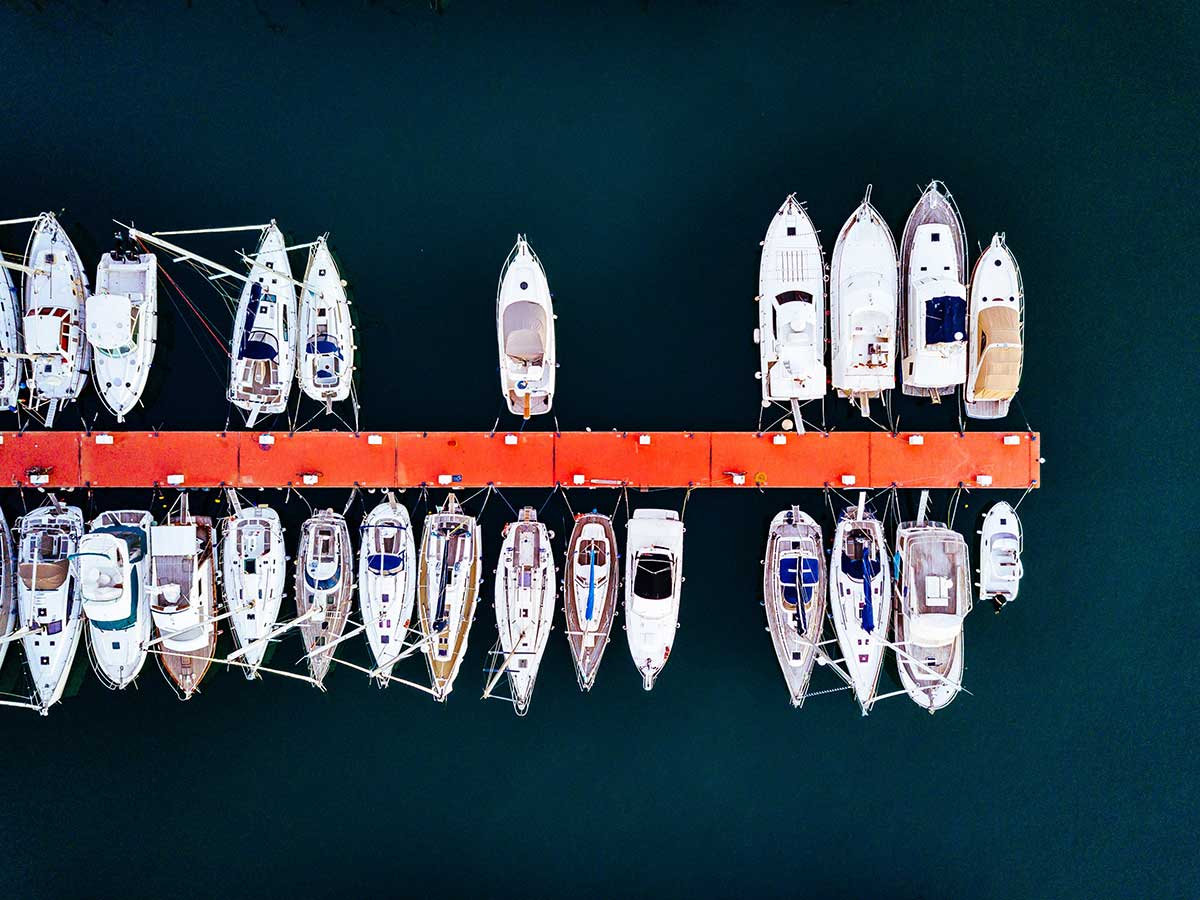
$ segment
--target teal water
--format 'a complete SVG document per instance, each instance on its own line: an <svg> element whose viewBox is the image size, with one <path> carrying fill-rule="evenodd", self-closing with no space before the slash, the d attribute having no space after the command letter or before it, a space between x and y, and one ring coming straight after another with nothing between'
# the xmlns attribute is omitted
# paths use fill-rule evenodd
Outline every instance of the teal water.
<svg viewBox="0 0 1200 900"><path fill-rule="evenodd" d="M4 109L4 218L59 207L89 269L111 241L112 216L158 230L278 219L296 241L330 230L360 315L364 426L489 429L498 410L492 314L497 271L517 231L527 232L548 270L559 314L561 427L750 429L758 421L754 313L758 242L780 200L793 189L806 201L827 245L868 184L897 233L923 182L940 177L956 192L972 247L1005 230L1026 278L1029 329L1021 408L1001 428L1032 424L1044 433L1044 487L1024 502L1027 574L1019 601L998 617L982 604L967 622L967 695L933 719L897 698L864 720L844 693L812 698L801 712L789 708L758 603L759 560L770 514L793 501L819 515L821 492L693 496L688 506L682 627L670 662L652 694L643 693L618 632L591 695L579 694L561 631L548 649L529 718L477 699L492 626L485 603L456 692L445 708L397 688L381 693L342 669L322 696L303 684L214 673L197 699L181 706L151 667L134 694L109 695L91 678L47 719L1 711L6 786L0 806L0 873L11 897L324 896L774 895L948 897L1197 896L1194 623L1186 577L1196 528L1183 509L1195 492L1196 320L1189 255L1197 144L1196 11L1181 3L1144 7L732 2L489 5L456 0L439 17L423 3L0 4ZM149 406L130 426L221 428L227 415L215 354L167 307ZM898 403L902 423L952 429L954 412ZM493 498L483 520L489 574L507 510ZM992 494L967 496L955 523L969 535ZM90 507L152 502L147 491L74 498ZM197 287L188 293L220 324L219 299ZM565 506L555 497L545 513L563 537ZM285 509L292 536L305 508L294 497ZM343 505L345 492L314 493L313 503ZM829 409L831 424L860 427L845 410ZM679 507L678 492L633 498ZM542 504L545 492L512 493L511 502ZM21 250L25 235L6 231L3 249ZM0 500L12 516L23 501L10 490ZM236 242L204 239L227 258ZM276 664L300 655L285 643Z"/></svg>

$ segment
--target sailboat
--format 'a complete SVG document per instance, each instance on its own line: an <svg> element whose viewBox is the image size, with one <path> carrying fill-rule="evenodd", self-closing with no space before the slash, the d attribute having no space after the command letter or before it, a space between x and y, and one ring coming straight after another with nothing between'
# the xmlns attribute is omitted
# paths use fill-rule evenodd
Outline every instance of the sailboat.
<svg viewBox="0 0 1200 900"><path fill-rule="evenodd" d="M93 668L102 683L113 689L123 689L132 684L143 668L152 627L149 595L150 577L150 536L154 523L149 511L124 510L101 513L92 523L89 532L81 538L76 555L83 614L86 620L89 654Z"/></svg>
<svg viewBox="0 0 1200 900"><path fill-rule="evenodd" d="M1014 508L1006 502L1001 501L992 506L985 515L981 531L980 576L979 589L980 599L990 598L998 611L1009 602L1016 599L1023 574L1022 554L1023 548L1023 535L1021 523Z"/></svg>
<svg viewBox="0 0 1200 900"><path fill-rule="evenodd" d="M417 606L433 693L437 701L444 701L450 693L463 659L479 593L481 549L476 519L464 513L452 493L440 508L425 518L419 566Z"/></svg>
<svg viewBox="0 0 1200 900"><path fill-rule="evenodd" d="M668 510L640 509L635 511L627 526L625 590L626 633L631 655L642 678L644 690L650 691L670 655L677 628L682 581L682 564L684 529L677 513Z"/></svg>
<svg viewBox="0 0 1200 900"><path fill-rule="evenodd" d="M523 235L519 235L503 266L497 290L497 327L502 394L511 412L527 419L533 415L548 413L552 406L555 387L556 360L554 315L548 281L539 259Z"/></svg>
<svg viewBox="0 0 1200 900"><path fill-rule="evenodd" d="M886 542L882 525L871 511L865 508L865 494L860 494L859 504L844 511L836 530L830 565L829 586L829 609L851 687L865 716L875 702L878 680L887 643L888 620L891 606L891 592Z"/></svg>
<svg viewBox="0 0 1200 900"><path fill-rule="evenodd" d="M518 520L505 526L496 581L494 598L501 658L498 670L506 672L516 715L523 716L527 713L541 660L551 632L556 590L556 573L550 542L553 536L538 519L534 507L523 507L518 516Z"/></svg>
<svg viewBox="0 0 1200 900"><path fill-rule="evenodd" d="M303 285L300 291L298 373L300 386L305 395L325 405L328 410L334 402L345 400L350 394L353 379L355 347L353 341L353 328L345 285L332 254L328 248L327 235L319 238L311 245Z"/></svg>
<svg viewBox="0 0 1200 900"><path fill-rule="evenodd" d="M941 182L933 181L928 186L908 217L901 242L901 282L905 293L900 315L905 349L901 365L903 394L914 396L927 396L940 403L940 396L953 393L955 387L964 383L967 374L966 279L968 261L965 228L952 197Z"/></svg>
<svg viewBox="0 0 1200 900"><path fill-rule="evenodd" d="M279 614L285 589L286 571L285 536L278 512L265 505L237 507L233 515L224 520L221 550L224 594L238 655L244 662L243 673L248 680L258 677L258 668L263 664Z"/></svg>
<svg viewBox="0 0 1200 900"><path fill-rule="evenodd" d="M366 633L380 686L387 686L393 667L406 650L405 643L411 623L417 583L417 558L414 535L408 510L389 493L386 500L372 509L361 525L358 565L359 596Z"/></svg>
<svg viewBox="0 0 1200 900"><path fill-rule="evenodd" d="M870 202L871 190L869 186L863 201L842 227L835 244L830 269L831 384L836 392L858 406L864 416L869 415L869 402L895 387L895 346L897 307L897 252L890 228Z"/></svg>
<svg viewBox="0 0 1200 900"><path fill-rule="evenodd" d="M296 569L296 604L298 617L309 616L300 627L311 678L320 687L333 662L336 644L340 642L351 610L353 591L353 558L349 528L343 516L327 508L305 520L302 529Z"/></svg>
<svg viewBox="0 0 1200 900"><path fill-rule="evenodd" d="M103 254L98 265L95 292L86 302L86 335L93 352L93 381L103 403L121 422L141 399L154 357L157 337L157 262L154 254L118 250Z"/></svg>
<svg viewBox="0 0 1200 900"><path fill-rule="evenodd" d="M16 551L11 530L2 509L0 509L0 670L1 670L10 645L15 641L14 632L19 615L17 609L17 564Z"/></svg>
<svg viewBox="0 0 1200 900"><path fill-rule="evenodd" d="M966 415L976 419L996 419L1007 415L1010 404L1019 387L1023 357L1024 300L1020 269L1002 234L996 234L988 247L976 262L970 288L969 355L965 399Z"/></svg>
<svg viewBox="0 0 1200 900"><path fill-rule="evenodd" d="M590 690L595 681L604 651L608 644L619 600L620 580L619 557L616 538L611 519L594 511L577 517L569 540L563 580L565 599L564 607L567 635L580 688L584 691Z"/></svg>
<svg viewBox="0 0 1200 900"><path fill-rule="evenodd" d="M18 555L18 605L22 628L25 654L35 689L37 706L43 715L62 697L82 632L82 616L71 558L76 551L84 529L83 515L78 507L62 505L52 497L52 502L25 515L17 523L20 539Z"/></svg>
<svg viewBox="0 0 1200 900"><path fill-rule="evenodd" d="M771 638L794 708L803 706L815 661L819 653L826 606L826 571L822 532L813 518L794 506L775 515L770 525L764 564L764 604Z"/></svg>
<svg viewBox="0 0 1200 900"><path fill-rule="evenodd" d="M0 267L0 410L16 411L23 369L21 354L20 329L20 306L14 281L8 268Z"/></svg>

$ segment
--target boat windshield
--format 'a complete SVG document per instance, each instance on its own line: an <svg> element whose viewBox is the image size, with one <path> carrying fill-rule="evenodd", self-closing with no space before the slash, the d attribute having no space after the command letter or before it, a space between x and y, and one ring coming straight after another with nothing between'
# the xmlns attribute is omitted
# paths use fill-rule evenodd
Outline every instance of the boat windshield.
<svg viewBox="0 0 1200 900"><path fill-rule="evenodd" d="M778 304L783 305L789 303L798 302L813 303L813 294L803 291L794 290L782 292L775 297Z"/></svg>
<svg viewBox="0 0 1200 900"><path fill-rule="evenodd" d="M242 359L271 361L276 359L278 355L278 342L274 336L268 332L262 331L253 331L243 343L240 355Z"/></svg>
<svg viewBox="0 0 1200 900"><path fill-rule="evenodd" d="M649 600L662 600L671 597L673 589L673 562L670 556L663 553L649 552L641 555L638 560L634 576L634 592L638 597Z"/></svg>

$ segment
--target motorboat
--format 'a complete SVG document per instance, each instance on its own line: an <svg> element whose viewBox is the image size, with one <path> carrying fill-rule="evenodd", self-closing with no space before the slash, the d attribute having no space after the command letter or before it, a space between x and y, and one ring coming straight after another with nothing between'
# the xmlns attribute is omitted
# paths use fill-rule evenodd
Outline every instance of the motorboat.
<svg viewBox="0 0 1200 900"><path fill-rule="evenodd" d="M152 629L149 593L150 579L150 538L154 522L150 512L132 510L102 512L91 524L90 530L80 539L76 555L82 611L87 624L87 639L92 667L103 684L112 689L123 689L132 684L143 668Z"/></svg>
<svg viewBox="0 0 1200 900"><path fill-rule="evenodd" d="M891 603L891 592L886 542L882 524L865 505L865 495L860 495L859 504L844 511L836 530L830 564L829 585L829 608L849 682L864 715L869 712L876 698L877 685L886 647Z"/></svg>
<svg viewBox="0 0 1200 900"><path fill-rule="evenodd" d="M17 555L12 533L2 509L0 509L0 670L1 670L10 645L20 638L16 633L16 624L19 618L17 607Z"/></svg>
<svg viewBox="0 0 1200 900"><path fill-rule="evenodd" d="M842 227L835 244L830 269L831 384L836 393L858 406L864 416L869 415L869 402L895 387L895 356L898 288L896 246L889 226L870 202L871 190L869 186L863 201Z"/></svg>
<svg viewBox="0 0 1200 900"><path fill-rule="evenodd" d="M1023 359L1024 301L1020 270L1003 234L996 234L988 247L975 263L970 289L968 372L965 394L966 415L976 419L996 419L1007 415L1011 402L1019 388Z"/></svg>
<svg viewBox="0 0 1200 900"><path fill-rule="evenodd" d="M980 572L979 591L980 599L990 598L998 611L1006 604L1016 599L1023 574L1022 554L1023 550L1023 537L1022 526L1016 511L1009 503L1002 501L992 506L984 516L981 532Z"/></svg>
<svg viewBox="0 0 1200 900"><path fill-rule="evenodd" d="M539 259L523 235L519 235L503 266L497 290L497 327L502 394L511 412L525 417L547 413L551 410L555 388L556 359L554 315L548 281Z"/></svg>
<svg viewBox="0 0 1200 900"><path fill-rule="evenodd" d="M18 520L18 608L24 636L22 640L34 688L36 705L43 715L62 698L82 632L82 615L71 558L76 551L84 530L84 519L79 507L63 505L53 498L51 504L34 510Z"/></svg>
<svg viewBox="0 0 1200 900"><path fill-rule="evenodd" d="M319 238L311 245L303 285L300 290L298 363L297 372L301 389L305 395L331 409L332 404L349 398L353 381L355 354L354 335L346 287L327 242L327 235Z"/></svg>
<svg viewBox="0 0 1200 900"><path fill-rule="evenodd" d="M775 515L770 525L764 562L764 604L771 638L794 708L803 706L815 661L821 653L820 646L827 596L825 555L821 528L811 517L794 506Z"/></svg>
<svg viewBox="0 0 1200 900"><path fill-rule="evenodd" d="M965 228L952 197L941 182L933 181L925 190L908 217L901 241L901 282L905 291L900 316L904 345L901 367L902 390L905 395L930 397L936 402L965 382L967 373L966 278L968 261Z"/></svg>
<svg viewBox="0 0 1200 900"><path fill-rule="evenodd" d="M610 640L610 635L619 600L621 574L617 541L610 517L593 511L577 517L568 543L564 575L564 607L567 635L580 688L584 691L590 690L595 681L603 654Z"/></svg>
<svg viewBox="0 0 1200 900"><path fill-rule="evenodd" d="M8 268L0 267L0 410L16 411L23 372L23 361L21 357L20 322L20 304L14 281Z"/></svg>
<svg viewBox="0 0 1200 900"><path fill-rule="evenodd" d="M557 591L555 566L550 542L553 536L544 523L538 521L534 507L525 507L518 513L518 520L505 526L495 586L494 600L499 640L499 672L506 672L516 715L523 716L527 713L541 660L549 640Z"/></svg>
<svg viewBox="0 0 1200 900"><path fill-rule="evenodd" d="M118 250L104 254L98 264L95 292L86 302L86 336L93 353L93 383L105 406L122 422L142 397L155 353L157 334L157 262L154 254Z"/></svg>
<svg viewBox="0 0 1200 900"><path fill-rule="evenodd" d="M221 539L221 554L224 594L232 632L245 678L252 679L259 676L258 668L264 664L280 612L286 581L286 551L284 530L277 512L267 505L239 506L232 515L224 520Z"/></svg>
<svg viewBox="0 0 1200 900"><path fill-rule="evenodd" d="M465 514L452 493L437 511L426 516L419 563L417 606L424 648L429 669L433 694L438 701L445 701L451 691L466 651L470 627L473 621L479 592L481 571L481 545L476 518Z"/></svg>
<svg viewBox="0 0 1200 900"><path fill-rule="evenodd" d="M670 655L677 628L681 590L684 527L675 511L655 509L640 509L635 511L627 526L625 589L626 634L631 654L642 679L644 689L650 691Z"/></svg>
<svg viewBox="0 0 1200 900"><path fill-rule="evenodd" d="M354 565L349 528L343 516L327 508L308 518L302 528L296 568L296 601L297 615L303 622L300 627L311 679L317 686L321 686L334 660L336 648L344 632L352 606Z"/></svg>
<svg viewBox="0 0 1200 900"><path fill-rule="evenodd" d="M405 643L412 620L416 591L418 566L414 535L408 510L389 493L386 500L372 509L361 525L358 564L358 587L364 625L375 668L377 683L382 687L388 686L394 665L407 651Z"/></svg>

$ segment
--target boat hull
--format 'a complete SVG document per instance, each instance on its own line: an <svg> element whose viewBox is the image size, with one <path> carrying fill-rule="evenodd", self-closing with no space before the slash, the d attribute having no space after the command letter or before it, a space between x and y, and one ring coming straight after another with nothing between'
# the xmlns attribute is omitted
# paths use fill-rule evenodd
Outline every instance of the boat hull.
<svg viewBox="0 0 1200 900"><path fill-rule="evenodd" d="M303 526L297 559L295 596L297 615L313 617L299 626L305 648L310 676L318 686L322 684L334 660L336 645L344 632L351 608L353 592L353 559L349 529L344 518L330 510L325 510L308 519Z"/></svg>
<svg viewBox="0 0 1200 900"><path fill-rule="evenodd" d="M408 511L402 504L385 501L371 511L361 526L358 568L358 586L363 619L369 646L381 686L389 685L388 677L399 658L405 651L405 644L411 623L416 594L417 574L417 559L415 541Z"/></svg>
<svg viewBox="0 0 1200 900"><path fill-rule="evenodd" d="M852 508L844 514L835 534L829 577L829 608L839 646L852 688L864 714L870 711L875 699L887 641L891 604L891 589L887 549L882 526L869 512L860 520ZM869 589L870 615L863 614L868 602Z"/></svg>
<svg viewBox="0 0 1200 900"><path fill-rule="evenodd" d="M615 532L610 518L595 512L577 517L569 542L563 577L564 591L564 608L567 636L580 688L584 691L590 690L595 681L604 652L609 642L619 600L620 582L620 563ZM604 558L602 566L596 564L602 553Z"/></svg>
<svg viewBox="0 0 1200 900"><path fill-rule="evenodd" d="M768 625L775 651L793 706L802 707L807 692L814 664L818 656L827 600L827 578L821 530L810 516L795 508L778 513L773 519L769 530L764 565L763 595Z"/></svg>
<svg viewBox="0 0 1200 900"><path fill-rule="evenodd" d="M684 528L676 513L666 510L643 509L635 511L627 526L625 589L625 629L630 652L645 689L651 690L670 656L677 629L682 581L683 547Z"/></svg>
<svg viewBox="0 0 1200 900"><path fill-rule="evenodd" d="M223 585L230 619L230 629L238 648L245 648L241 658L245 666L243 673L248 680L258 677L257 668L263 664L269 645L265 639L275 627L281 608L286 581L286 561L284 532L278 514L269 507L257 506L242 509L223 523L222 554Z"/></svg>
<svg viewBox="0 0 1200 900"><path fill-rule="evenodd" d="M519 520L506 526L495 584L494 601L499 639L499 664L507 676L515 712L522 716L527 713L539 668L551 631L556 590L556 573L550 543L551 536L544 524L537 521L535 509L528 507L521 511Z"/></svg>
<svg viewBox="0 0 1200 900"><path fill-rule="evenodd" d="M479 592L481 569L481 547L476 519L463 513L452 495L440 511L426 517L418 573L417 603L420 624L433 695L439 701L445 701L451 692L465 653Z"/></svg>

